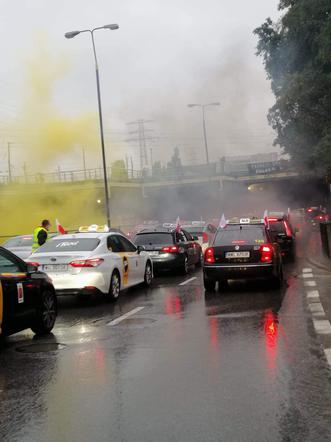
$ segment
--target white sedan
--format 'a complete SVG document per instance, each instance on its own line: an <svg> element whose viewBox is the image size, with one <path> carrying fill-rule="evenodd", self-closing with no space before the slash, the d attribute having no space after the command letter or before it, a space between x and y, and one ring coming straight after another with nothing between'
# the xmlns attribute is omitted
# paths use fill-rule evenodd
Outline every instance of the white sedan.
<svg viewBox="0 0 331 442"><path fill-rule="evenodd" d="M70 294L87 295L98 292L113 300L117 299L121 290L143 283L147 286L151 284L153 276L152 262L148 253L140 246L136 247L132 242L118 232L110 232L96 233L77 233L57 236L42 246L26 260L35 264L39 269L48 274L52 281L58 295Z"/></svg>

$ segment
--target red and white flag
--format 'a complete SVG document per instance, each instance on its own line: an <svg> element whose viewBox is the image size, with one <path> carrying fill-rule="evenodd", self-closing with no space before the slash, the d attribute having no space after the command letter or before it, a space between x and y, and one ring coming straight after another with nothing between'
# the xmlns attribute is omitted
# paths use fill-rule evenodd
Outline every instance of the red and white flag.
<svg viewBox="0 0 331 442"><path fill-rule="evenodd" d="M226 219L224 214L223 213L220 221L219 226L219 227L223 229L226 227L227 223Z"/></svg>
<svg viewBox="0 0 331 442"><path fill-rule="evenodd" d="M265 210L263 218L264 219L264 223L267 229L269 229L270 228L268 215L268 211L266 210Z"/></svg>
<svg viewBox="0 0 331 442"><path fill-rule="evenodd" d="M180 218L178 217L177 216L175 230L176 232L180 232L181 231L181 227Z"/></svg>
<svg viewBox="0 0 331 442"><path fill-rule="evenodd" d="M67 233L63 227L58 220L57 218L56 221L57 232L62 235Z"/></svg>

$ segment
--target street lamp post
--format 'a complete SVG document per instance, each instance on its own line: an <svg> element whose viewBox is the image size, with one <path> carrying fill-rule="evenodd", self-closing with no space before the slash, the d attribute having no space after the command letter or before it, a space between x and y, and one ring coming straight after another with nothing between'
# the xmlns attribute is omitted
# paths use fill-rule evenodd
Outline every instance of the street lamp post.
<svg viewBox="0 0 331 442"><path fill-rule="evenodd" d="M213 102L215 103L201 104L188 104L188 107L200 107L202 111L202 118L203 128L204 142L205 146L206 160L207 164L209 164L209 155L207 139L207 135L205 117L205 111L206 107L213 106L218 106L221 104L218 102Z"/></svg>
<svg viewBox="0 0 331 442"><path fill-rule="evenodd" d="M120 27L116 24L110 24L104 26L95 28L91 30L89 29L78 31L73 31L65 33L65 38L70 39L76 37L78 34L87 32L90 33L92 42L95 63L95 67L97 88L98 107L99 117L100 132L102 155L103 171L104 181L104 185L106 208L106 214L107 224L110 228L110 215L109 194L107 172L106 158L105 151L104 134L103 127L102 108L101 101L100 84L98 63L95 44L94 37L94 32L98 30L105 29L116 30Z"/></svg>

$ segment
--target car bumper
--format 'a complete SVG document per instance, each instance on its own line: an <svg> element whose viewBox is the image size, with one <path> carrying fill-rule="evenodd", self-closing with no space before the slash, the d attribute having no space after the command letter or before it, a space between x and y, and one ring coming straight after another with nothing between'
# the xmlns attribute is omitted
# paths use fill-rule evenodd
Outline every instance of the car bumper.
<svg viewBox="0 0 331 442"><path fill-rule="evenodd" d="M86 273L82 273L76 274L66 274L68 273L58 274L50 273L48 274L51 279L54 286L55 290L58 295L68 294L75 294L97 292L108 293L110 281L107 281L103 274L95 272Z"/></svg>
<svg viewBox="0 0 331 442"><path fill-rule="evenodd" d="M166 253L159 255L155 256L151 256L154 271L157 270L169 270L179 268L184 264L184 255L182 254L177 254Z"/></svg>
<svg viewBox="0 0 331 442"><path fill-rule="evenodd" d="M274 276L274 264L235 264L231 265L229 264L227 265L214 265L204 266L203 270L205 278L210 280L233 279L263 278L269 278Z"/></svg>

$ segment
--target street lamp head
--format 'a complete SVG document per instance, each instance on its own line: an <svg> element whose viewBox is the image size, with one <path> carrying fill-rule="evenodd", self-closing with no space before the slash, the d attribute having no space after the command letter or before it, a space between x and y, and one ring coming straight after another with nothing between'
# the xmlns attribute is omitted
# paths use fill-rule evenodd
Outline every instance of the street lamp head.
<svg viewBox="0 0 331 442"><path fill-rule="evenodd" d="M119 25L117 24L107 24L109 25L104 25L103 28L112 30L116 30L119 29Z"/></svg>
<svg viewBox="0 0 331 442"><path fill-rule="evenodd" d="M65 33L65 38L69 39L73 38L79 34L81 32L79 31L73 31Z"/></svg>

